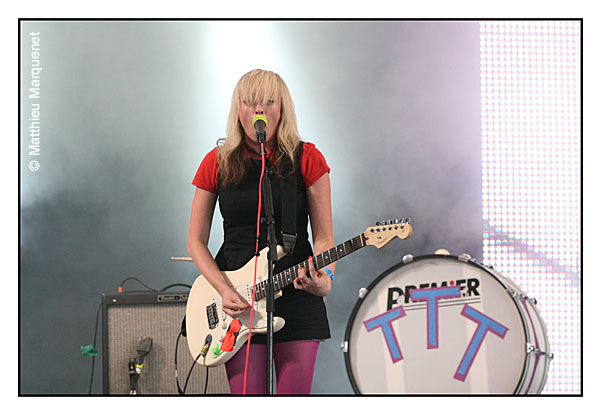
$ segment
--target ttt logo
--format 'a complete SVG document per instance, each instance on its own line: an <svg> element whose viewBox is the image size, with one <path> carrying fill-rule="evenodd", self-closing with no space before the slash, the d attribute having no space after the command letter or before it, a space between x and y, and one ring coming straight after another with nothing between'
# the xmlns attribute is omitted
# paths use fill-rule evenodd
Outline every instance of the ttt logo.
<svg viewBox="0 0 601 415"><path fill-rule="evenodd" d="M466 304L459 315L474 321L477 325L476 329L457 368L453 377L460 381L464 381L481 346L489 332L503 339L505 338L508 328L470 306ZM439 348L438 329L438 300L443 299L461 297L462 293L461 287L457 285L453 286L448 286L407 290L411 301L425 301L427 308L427 345L427 349L435 349ZM393 364L397 363L403 359L403 355L397 340L397 336L392 325L392 321L405 317L406 314L402 304L363 322L365 327L368 332L376 331L382 333L390 354ZM475 284L471 292L477 293Z"/></svg>

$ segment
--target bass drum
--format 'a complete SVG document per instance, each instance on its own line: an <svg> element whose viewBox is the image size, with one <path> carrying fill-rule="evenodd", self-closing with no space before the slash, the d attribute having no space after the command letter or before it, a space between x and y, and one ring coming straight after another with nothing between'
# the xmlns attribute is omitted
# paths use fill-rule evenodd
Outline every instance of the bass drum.
<svg viewBox="0 0 601 415"><path fill-rule="evenodd" d="M465 253L458 257L447 255L406 256L403 261L387 270L360 293L360 297L353 310L347 325L343 347L347 372L355 394L539 394L544 387L551 358L545 325L535 305L537 300L527 297L524 291L513 282L492 269L476 263Z"/></svg>

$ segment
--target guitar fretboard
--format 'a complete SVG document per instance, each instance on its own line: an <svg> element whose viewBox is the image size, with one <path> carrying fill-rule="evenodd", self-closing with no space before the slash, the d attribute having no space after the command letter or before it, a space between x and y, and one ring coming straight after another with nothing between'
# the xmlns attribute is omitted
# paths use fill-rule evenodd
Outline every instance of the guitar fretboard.
<svg viewBox="0 0 601 415"><path fill-rule="evenodd" d="M327 251L321 253L313 257L313 263L316 270L320 269L352 253L366 245L364 235L361 234ZM301 266L308 270L309 262L306 260L273 276L274 288L274 292L279 290L292 283L294 279L298 277L298 271ZM256 285L255 301L265 298L267 294L268 281L264 281Z"/></svg>

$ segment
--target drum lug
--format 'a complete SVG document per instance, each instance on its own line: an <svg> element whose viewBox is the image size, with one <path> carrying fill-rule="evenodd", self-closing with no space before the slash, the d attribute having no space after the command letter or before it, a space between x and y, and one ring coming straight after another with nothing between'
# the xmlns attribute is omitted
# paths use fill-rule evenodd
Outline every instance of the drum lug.
<svg viewBox="0 0 601 415"><path fill-rule="evenodd" d="M461 261L466 263L470 261L473 261L472 256L466 253L464 253L460 255L459 254L458 259Z"/></svg>
<svg viewBox="0 0 601 415"><path fill-rule="evenodd" d="M512 289L508 289L508 290L512 297L517 298L515 297L519 297L522 299L530 302L535 305L537 305L537 301L536 298L532 297L528 297L528 296L518 292L517 291Z"/></svg>
<svg viewBox="0 0 601 415"><path fill-rule="evenodd" d="M365 297L365 296L368 292L368 290L364 287L359 290L359 294L358 294L361 299Z"/></svg>
<svg viewBox="0 0 601 415"><path fill-rule="evenodd" d="M489 269L494 270L494 266L490 264L481 264L485 267Z"/></svg>
<svg viewBox="0 0 601 415"><path fill-rule="evenodd" d="M403 255L402 262L406 264L413 261L414 257L413 255L409 254L408 254L404 256Z"/></svg>
<svg viewBox="0 0 601 415"><path fill-rule="evenodd" d="M348 341L343 341L345 342L341 343L340 347L343 353L347 353L348 351Z"/></svg>
<svg viewBox="0 0 601 415"><path fill-rule="evenodd" d="M531 353L535 353L539 355L543 355L549 358L549 360L553 360L554 356L553 353L549 352L544 352L538 349L532 344L527 342L526 345L526 352L527 354Z"/></svg>

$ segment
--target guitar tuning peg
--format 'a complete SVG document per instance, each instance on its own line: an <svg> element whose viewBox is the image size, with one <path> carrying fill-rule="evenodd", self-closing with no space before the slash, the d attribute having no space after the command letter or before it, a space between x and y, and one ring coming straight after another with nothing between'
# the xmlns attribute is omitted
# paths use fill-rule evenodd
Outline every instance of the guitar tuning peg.
<svg viewBox="0 0 601 415"><path fill-rule="evenodd" d="M378 221L377 220L375 226L380 226L380 222Z"/></svg>

